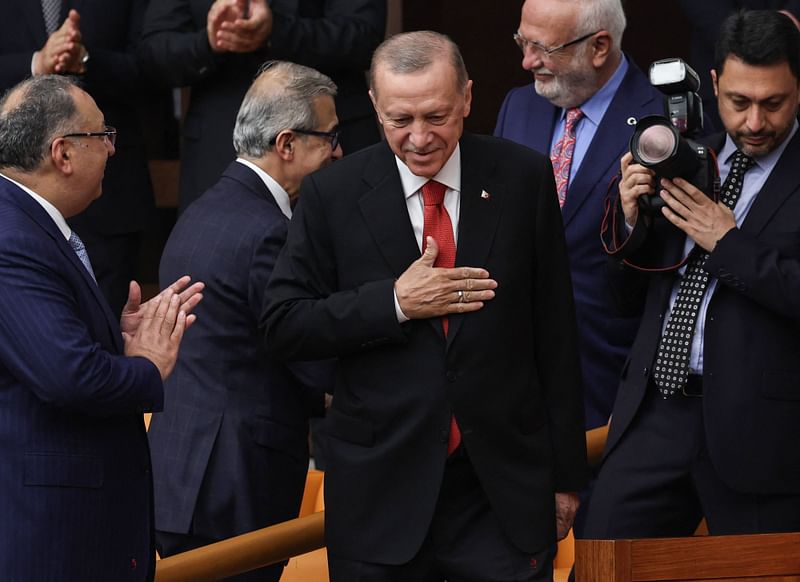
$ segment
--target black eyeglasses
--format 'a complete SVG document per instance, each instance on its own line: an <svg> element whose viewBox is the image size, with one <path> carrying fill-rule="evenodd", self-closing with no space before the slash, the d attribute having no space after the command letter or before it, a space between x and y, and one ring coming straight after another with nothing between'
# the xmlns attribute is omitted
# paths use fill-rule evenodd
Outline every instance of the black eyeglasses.
<svg viewBox="0 0 800 582"><path fill-rule="evenodd" d="M116 139L117 133L116 127L106 126L104 131L96 132L71 133L60 136L63 138L97 137L102 137L108 141L114 147Z"/></svg>
<svg viewBox="0 0 800 582"><path fill-rule="evenodd" d="M340 134L338 129L326 132L313 130L306 130L293 128L289 130L302 135L308 135L326 138L330 140L331 148L333 151L339 146ZM274 145L277 140L277 135L270 140L269 144Z"/></svg>
<svg viewBox="0 0 800 582"><path fill-rule="evenodd" d="M584 41L602 31L597 29L597 31L587 34L578 38L555 47L549 48L535 41L529 40L525 38L518 32L513 34L513 39L524 55L528 49L532 49L541 52L543 56L549 57L566 48Z"/></svg>

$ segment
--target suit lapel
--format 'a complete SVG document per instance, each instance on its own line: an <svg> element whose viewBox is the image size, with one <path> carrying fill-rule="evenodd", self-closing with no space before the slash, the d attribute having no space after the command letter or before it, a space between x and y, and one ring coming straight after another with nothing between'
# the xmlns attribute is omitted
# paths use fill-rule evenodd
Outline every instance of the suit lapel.
<svg viewBox="0 0 800 582"><path fill-rule="evenodd" d="M462 176L456 266L481 266L487 264L501 212L502 193L497 185L490 184L489 180L493 167L493 161L486 158L474 137L467 134L460 141L461 155L461 172ZM448 337L448 346L452 343L459 331L464 320L464 315L455 314L450 317Z"/></svg>
<svg viewBox="0 0 800 582"><path fill-rule="evenodd" d="M400 276L412 262L421 256L408 215L407 207L394 156L385 141L381 148L376 149L372 159L366 164L363 178L367 185L367 191L359 199L359 206L367 227L375 240L376 246L396 276Z"/></svg>
<svg viewBox="0 0 800 582"><path fill-rule="evenodd" d="M619 166L619 161L627 149L627 141L621 143L619 134L632 135L633 127L638 119L634 116L655 110L653 91L633 63L629 61L629 68L602 120L579 169L569 187L566 201L562 211L562 218L565 226L573 219L584 202L595 190L597 183L607 172L610 166Z"/></svg>
<svg viewBox="0 0 800 582"><path fill-rule="evenodd" d="M800 132L798 130L790 141L755 200L742 226L742 231L757 235L763 230L771 218L779 209L786 199L794 194L800 186L800 174L797 170L797 161L800 157Z"/></svg>
<svg viewBox="0 0 800 582"><path fill-rule="evenodd" d="M26 193L19 189L12 183L0 178L4 186L3 190L7 193L10 200L24 212L51 238L61 254L78 272L83 279L96 301L99 305L109 327L109 334L117 351L122 354L124 348L118 321L112 313L107 301L101 292L98 286L54 222L42 207Z"/></svg>
<svg viewBox="0 0 800 582"><path fill-rule="evenodd" d="M40 0L30 0L18 1L13 3L21 13L22 18L37 46L42 47L47 39L47 34Z"/></svg>

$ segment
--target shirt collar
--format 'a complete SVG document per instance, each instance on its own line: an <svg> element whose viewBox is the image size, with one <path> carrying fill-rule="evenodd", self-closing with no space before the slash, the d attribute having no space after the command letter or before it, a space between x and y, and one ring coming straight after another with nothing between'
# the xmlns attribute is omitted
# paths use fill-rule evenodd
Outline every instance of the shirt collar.
<svg viewBox="0 0 800 582"><path fill-rule="evenodd" d="M629 68L629 64L626 56L622 53L619 65L614 73L602 87L580 106L585 118L592 122L595 126L599 126L605 113L614 97L624 78ZM566 115L566 110L562 108L561 117L562 122Z"/></svg>
<svg viewBox="0 0 800 582"><path fill-rule="evenodd" d="M795 120L791 129L787 136L777 148L765 155L754 159L757 166L766 173L770 173L775 166L798 129L798 122ZM728 165L730 164L731 158L738 148L733 141L729 133L726 137L725 142L719 154L718 163Z"/></svg>
<svg viewBox="0 0 800 582"><path fill-rule="evenodd" d="M276 181L266 172L261 168L255 164L245 159L239 157L235 160L253 170L264 183L267 188L282 212L290 220L292 216L291 201L289 195L281 185Z"/></svg>
<svg viewBox="0 0 800 582"><path fill-rule="evenodd" d="M443 184L449 189L460 193L461 185L460 150L460 144L457 144L451 156L441 169L432 179ZM429 178L424 177L413 174L406 164L395 155L395 159L399 172L402 186L405 198L408 198L418 192L425 183L429 181Z"/></svg>
<svg viewBox="0 0 800 582"><path fill-rule="evenodd" d="M54 222L66 240L69 240L72 232L65 219L59 211L53 204L24 185L16 181L1 173L0 176L14 184L29 195L44 209Z"/></svg>

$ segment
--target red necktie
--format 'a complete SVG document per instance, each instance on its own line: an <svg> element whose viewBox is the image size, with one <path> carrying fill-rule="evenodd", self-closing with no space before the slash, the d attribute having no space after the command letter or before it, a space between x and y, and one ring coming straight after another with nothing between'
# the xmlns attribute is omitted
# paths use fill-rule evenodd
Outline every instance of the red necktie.
<svg viewBox="0 0 800 582"><path fill-rule="evenodd" d="M423 254L426 248L428 236L434 237L438 245L439 252L434 264L435 267L451 268L455 266L456 247L451 219L443 203L447 186L432 180L423 185L422 192L424 207L424 219L422 248ZM454 416L451 416L451 422L448 443L448 454L452 454L461 442L461 435ZM448 332L448 317L441 317L443 331L446 337Z"/></svg>
<svg viewBox="0 0 800 582"><path fill-rule="evenodd" d="M567 111L564 133L555 145L551 153L551 160L553 167L559 202L559 206L563 207L566 197L576 139L575 130L576 123L583 117L583 112L578 108L572 108Z"/></svg>

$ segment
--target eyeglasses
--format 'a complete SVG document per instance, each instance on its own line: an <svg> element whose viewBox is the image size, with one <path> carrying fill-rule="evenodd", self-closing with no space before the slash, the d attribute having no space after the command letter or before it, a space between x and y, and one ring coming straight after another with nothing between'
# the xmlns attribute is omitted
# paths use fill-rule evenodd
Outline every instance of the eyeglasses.
<svg viewBox="0 0 800 582"><path fill-rule="evenodd" d="M568 47L584 41L590 38L602 30L597 30L597 31L587 34L578 38L555 47L549 48L535 41L529 40L525 38L518 32L513 34L513 39L524 55L528 49L539 51L544 57L550 57L556 53Z"/></svg>
<svg viewBox="0 0 800 582"><path fill-rule="evenodd" d="M97 137L102 137L108 141L114 147L116 140L117 132L116 128L110 126L106 126L104 131L96 132L71 133L60 136L63 138Z"/></svg>
<svg viewBox="0 0 800 582"><path fill-rule="evenodd" d="M312 130L292 129L295 133L320 137L328 138L330 140L331 148L334 151L338 146L340 137L339 130L337 129L327 132Z"/></svg>

